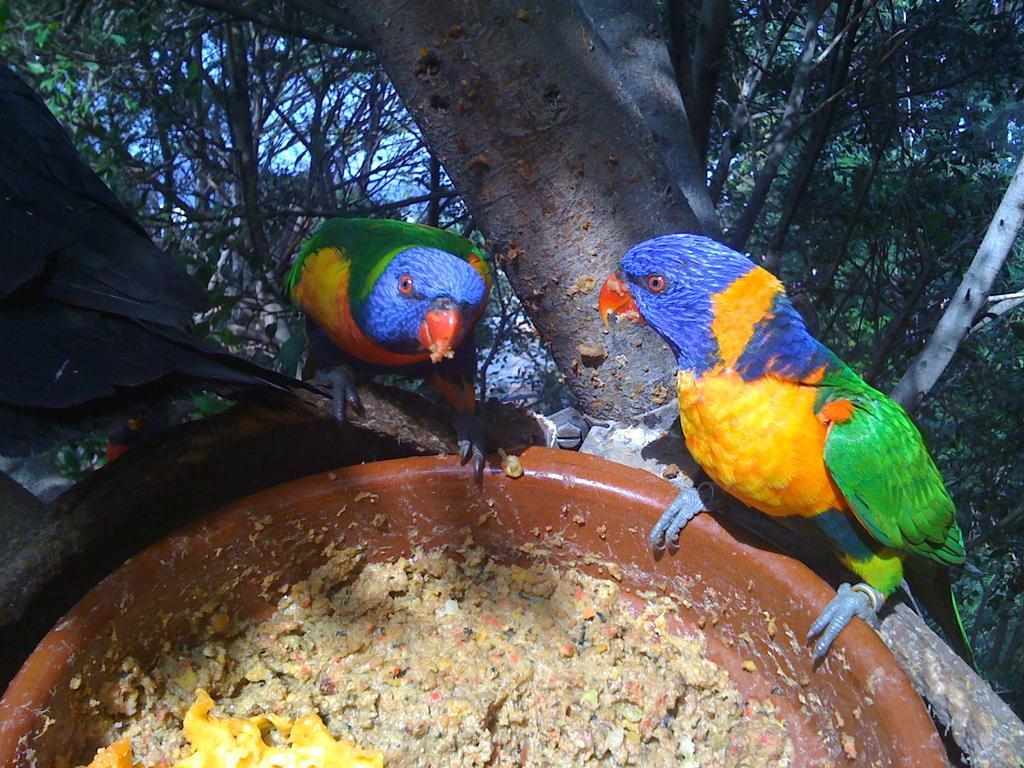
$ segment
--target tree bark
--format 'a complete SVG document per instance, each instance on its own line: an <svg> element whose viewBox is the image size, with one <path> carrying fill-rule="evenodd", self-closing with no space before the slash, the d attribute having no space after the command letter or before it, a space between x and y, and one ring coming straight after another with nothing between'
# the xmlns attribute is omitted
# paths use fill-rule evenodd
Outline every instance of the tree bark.
<svg viewBox="0 0 1024 768"><path fill-rule="evenodd" d="M674 76L671 56L665 40L656 30L660 27L656 4L644 0L579 0L579 4L592 23L619 72L629 85L629 93L647 122L663 162L707 235L721 239L720 225L708 191L701 151L694 146L695 133ZM706 144L708 130L706 125L703 129ZM718 4L721 0L708 0L712 4ZM711 84L711 99L715 93Z"/></svg>
<svg viewBox="0 0 1024 768"><path fill-rule="evenodd" d="M414 3L385 0L351 5L359 36L372 46L430 145L455 183L498 257L542 338L547 342L581 408L592 415L641 413L664 400L674 369L672 358L659 343L636 344L640 334L623 330L607 336L594 307L601 282L631 245L659 234L701 229L661 158L648 126L596 32L574 2L557 0L527 9L520 3L506 0L478 4L464 0L424 0ZM597 347L608 353L599 369L583 366L579 346ZM615 362L619 355L629 356L629 366Z"/></svg>
<svg viewBox="0 0 1024 768"><path fill-rule="evenodd" d="M937 382L970 330L974 318L985 304L996 277L1007 257L1024 222L1024 158L1022 158L1001 201L972 262L925 347L915 358L892 392L892 398L912 412Z"/></svg>
<svg viewBox="0 0 1024 768"><path fill-rule="evenodd" d="M951 732L953 738L969 757L971 766L1018 766L1024 751L1024 725L1014 713L964 661L951 652L948 646L907 606L900 604L882 621L880 633L910 678L916 689L929 703L934 717Z"/></svg>

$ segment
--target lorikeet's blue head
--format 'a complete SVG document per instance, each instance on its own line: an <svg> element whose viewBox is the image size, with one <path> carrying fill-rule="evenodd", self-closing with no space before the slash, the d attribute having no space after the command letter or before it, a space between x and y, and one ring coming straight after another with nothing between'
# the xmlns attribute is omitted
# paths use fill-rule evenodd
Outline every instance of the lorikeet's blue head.
<svg viewBox="0 0 1024 768"><path fill-rule="evenodd" d="M771 273L754 265L747 257L709 238L686 233L655 238L634 247L621 259L619 272L609 277L601 292L599 309L606 322L610 314L649 324L672 346L680 369L701 374L720 364L732 368L748 380L768 374L800 378L823 366L836 367L840 361L808 332L803 320L786 296L782 284Z"/></svg>
<svg viewBox="0 0 1024 768"><path fill-rule="evenodd" d="M712 298L756 267L743 255L707 237L689 234L673 234L648 240L630 249L621 260L618 272L610 277L603 287L600 298L600 313L605 320L612 314L637 322L647 322L666 340L673 350L682 369L704 371L716 360L718 350L712 327L714 316Z"/></svg>
<svg viewBox="0 0 1024 768"><path fill-rule="evenodd" d="M368 337L374 342L395 353L412 353L428 350L434 363L450 356L471 330L485 308L488 294L488 287L479 271L466 261L446 251L427 247L413 247L403 251L392 259L377 280L359 311L358 320Z"/></svg>

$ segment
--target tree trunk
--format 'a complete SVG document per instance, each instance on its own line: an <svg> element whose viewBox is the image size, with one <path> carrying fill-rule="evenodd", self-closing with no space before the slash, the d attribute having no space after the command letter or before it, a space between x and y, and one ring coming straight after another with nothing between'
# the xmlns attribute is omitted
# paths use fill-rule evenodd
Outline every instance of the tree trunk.
<svg viewBox="0 0 1024 768"><path fill-rule="evenodd" d="M629 92L647 123L664 164L698 220L704 234L721 239L721 230L705 179L703 152L695 147L695 133L674 76L671 55L664 38L655 31L660 27L656 4L645 0L579 0L580 5L604 43L614 64L629 85ZM709 4L725 4L720 0L709 0ZM706 125L703 129L706 143L708 130Z"/></svg>
<svg viewBox="0 0 1024 768"><path fill-rule="evenodd" d="M700 230L698 222L663 163L648 126L596 32L574 2L557 0L527 10L521 3L505 0L481 4L460 0L423 0L413 3L386 1L352 5L359 37L370 44L490 243L583 410L594 415L641 413L664 401L675 366L664 346L630 331L606 335L595 307L600 284L630 245L662 233ZM601 349L587 361L604 360L596 369L581 364L580 345ZM615 359L627 355L629 366Z"/></svg>
<svg viewBox="0 0 1024 768"><path fill-rule="evenodd" d="M1022 158L999 205L973 261L925 347L914 359L892 393L892 397L909 411L913 411L938 380L954 356L960 344L969 332L974 318L985 305L996 276L1002 267L1024 222L1024 158Z"/></svg>
<svg viewBox="0 0 1024 768"><path fill-rule="evenodd" d="M250 91L246 37L240 23L232 23L225 26L226 49L225 66L227 77L225 92L233 152L236 159L236 167L240 197L243 204L250 243L254 253L262 263L270 263L270 250L263 228L264 218L260 210L259 195L258 150L254 132Z"/></svg>

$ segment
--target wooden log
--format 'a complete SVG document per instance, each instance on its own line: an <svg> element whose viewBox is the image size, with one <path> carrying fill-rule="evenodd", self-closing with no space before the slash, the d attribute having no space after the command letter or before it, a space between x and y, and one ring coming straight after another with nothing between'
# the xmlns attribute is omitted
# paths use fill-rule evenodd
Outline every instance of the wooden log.
<svg viewBox="0 0 1024 768"><path fill-rule="evenodd" d="M907 605L896 604L890 614L883 618L879 633L910 678L916 690L927 702L935 719L948 730L953 739L969 758L972 768L1018 767L1024 764L1024 724L998 695Z"/></svg>

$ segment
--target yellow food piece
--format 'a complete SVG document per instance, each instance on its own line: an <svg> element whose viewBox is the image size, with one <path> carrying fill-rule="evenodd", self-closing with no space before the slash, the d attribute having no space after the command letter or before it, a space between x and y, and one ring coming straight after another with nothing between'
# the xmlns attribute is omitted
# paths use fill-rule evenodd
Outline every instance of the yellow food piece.
<svg viewBox="0 0 1024 768"><path fill-rule="evenodd" d="M100 748L87 768L135 768L132 758L132 748L129 739L123 739L112 743L109 747Z"/></svg>
<svg viewBox="0 0 1024 768"><path fill-rule="evenodd" d="M384 768L383 754L379 751L358 749L351 741L334 739L318 715L313 712L295 721L270 713L247 718L220 718L209 714L215 704L205 690L197 689L196 700L185 715L182 732L194 751L190 756L174 764L171 768ZM100 750L87 768L139 768L133 763L131 745L126 738ZM289 746L268 746L263 736L271 727L288 737Z"/></svg>

